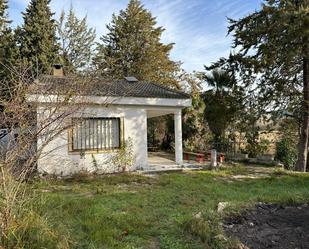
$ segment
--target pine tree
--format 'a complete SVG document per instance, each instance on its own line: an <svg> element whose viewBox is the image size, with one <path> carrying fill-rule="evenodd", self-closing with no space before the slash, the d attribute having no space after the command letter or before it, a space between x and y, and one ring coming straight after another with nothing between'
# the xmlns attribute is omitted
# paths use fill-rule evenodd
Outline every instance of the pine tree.
<svg viewBox="0 0 309 249"><path fill-rule="evenodd" d="M62 11L59 21L57 25L58 35L60 39L61 45L60 51L63 63L67 70L72 72L85 69L90 64L93 54L93 48L96 35L95 29L91 28L88 28L87 23L87 16L86 16L80 20L76 17L75 13L72 7L71 8L67 16L66 16L64 11Z"/></svg>
<svg viewBox="0 0 309 249"><path fill-rule="evenodd" d="M108 33L100 38L101 42L97 49L97 54L94 62L98 71L101 75L108 76L119 80L125 76L134 76L141 80L155 81L163 84L178 85L175 76L177 73L180 65L169 58L169 54L173 47L173 44L163 44L161 41L161 36L164 30L162 27L156 27L157 21L148 10L146 10L139 0L131 0L125 10L121 10L119 16L113 15L111 23L107 25Z"/></svg>
<svg viewBox="0 0 309 249"><path fill-rule="evenodd" d="M7 0L0 0L0 76L1 82L0 86L1 98L5 96L7 97L10 90L10 80L12 73L16 57L16 48L15 44L14 35L10 26L11 22L8 18L8 12L7 14L8 6Z"/></svg>
<svg viewBox="0 0 309 249"><path fill-rule="evenodd" d="M20 55L24 63L30 68L34 75L50 73L51 65L59 62L59 55L58 53L59 47L56 36L56 24L49 6L50 0L31 0L26 10L23 14L24 23L18 33L18 37L20 48Z"/></svg>
<svg viewBox="0 0 309 249"><path fill-rule="evenodd" d="M3 31L7 30L9 25L11 22L12 21L8 20L8 15L7 11L8 7L8 3L7 0L1 0L0 3L0 27L1 35L3 35Z"/></svg>

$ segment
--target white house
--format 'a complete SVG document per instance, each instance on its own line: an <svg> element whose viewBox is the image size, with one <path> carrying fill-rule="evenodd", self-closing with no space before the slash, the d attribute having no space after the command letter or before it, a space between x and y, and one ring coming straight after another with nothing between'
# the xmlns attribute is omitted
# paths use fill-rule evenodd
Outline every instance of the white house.
<svg viewBox="0 0 309 249"><path fill-rule="evenodd" d="M133 171L140 168L146 169L148 165L147 136L147 119L168 114L174 114L175 134L175 161L178 165L183 163L182 133L182 109L191 106L191 100L189 95L154 83L139 81L132 77L127 78L107 84L106 82L98 83L83 96L78 96L74 103L83 103L83 107L71 113L65 119L72 124L71 128L62 131L51 139L43 149L37 163L38 171L42 173L60 175L68 175L82 171L93 172L111 173L120 170L113 163L113 158L118 152L123 144L130 141L133 163L128 170ZM54 105L59 98L59 94L36 92L28 95L28 101L36 104L37 122L38 127L48 108ZM61 76L48 76L44 84L50 85L63 84L71 80ZM38 138L37 143L39 147L43 142L44 138Z"/></svg>

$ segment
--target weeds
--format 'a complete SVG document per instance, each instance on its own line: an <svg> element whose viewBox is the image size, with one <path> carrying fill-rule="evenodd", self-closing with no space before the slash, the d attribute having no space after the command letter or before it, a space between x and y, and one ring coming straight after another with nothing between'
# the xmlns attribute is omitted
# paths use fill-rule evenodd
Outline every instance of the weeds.
<svg viewBox="0 0 309 249"><path fill-rule="evenodd" d="M65 249L70 248L71 243L68 234L64 232L60 234L57 230L53 229L46 216L42 215L36 207L43 205L43 201L29 183L18 181L12 175L4 166L1 166L1 179L0 218L1 227L0 244L4 249L33 248L41 248L49 245L49 248L57 248Z"/></svg>
<svg viewBox="0 0 309 249"><path fill-rule="evenodd" d="M220 219L217 214L213 213L202 214L198 216L195 216L187 220L183 225L185 231L198 238L205 244L206 248L223 248L223 247L226 243L226 239L224 238L222 229L220 225Z"/></svg>

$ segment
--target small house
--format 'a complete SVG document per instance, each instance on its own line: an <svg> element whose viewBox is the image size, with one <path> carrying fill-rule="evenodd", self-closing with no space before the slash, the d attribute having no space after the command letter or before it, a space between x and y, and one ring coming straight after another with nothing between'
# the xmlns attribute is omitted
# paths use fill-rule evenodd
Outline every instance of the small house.
<svg viewBox="0 0 309 249"><path fill-rule="evenodd" d="M154 117L170 114L174 114L175 136L175 163L181 165L183 161L182 128L182 109L191 106L191 100L188 94L151 82L140 81L133 77L127 77L123 79L109 82L98 79L91 86L83 96L78 96L80 93L70 94L70 98L76 97L70 104L71 113L67 113L61 122L69 124L67 128L60 131L51 138L38 137L37 146L44 144L37 162L38 171L43 174L69 175L83 171L103 173L112 173L124 170L133 171L137 169L147 169L148 165L147 134L147 119ZM61 93L56 94L52 91L36 91L28 94L28 101L35 104L37 115L37 125L40 126L47 109L56 105ZM62 86L70 84L72 79L64 77L59 67L53 75L44 77L44 85L52 89L56 86ZM126 164L125 160L130 161L126 169L119 167L121 163ZM74 111L74 105L79 107Z"/></svg>

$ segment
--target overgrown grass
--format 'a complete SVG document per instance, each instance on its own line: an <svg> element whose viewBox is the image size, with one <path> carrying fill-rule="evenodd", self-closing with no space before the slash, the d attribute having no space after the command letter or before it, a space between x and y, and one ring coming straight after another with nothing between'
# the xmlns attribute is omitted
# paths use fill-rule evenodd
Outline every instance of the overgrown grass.
<svg viewBox="0 0 309 249"><path fill-rule="evenodd" d="M42 192L42 202L37 206L37 210L53 223L53 228L61 234L69 233L70 248L131 248L160 248L164 249L209 248L232 248L232 242L225 240L220 224L222 218L216 211L218 202L230 202L235 210L252 205L257 202L284 203L289 204L309 202L309 174L290 174L276 171L266 178L256 179L233 179L233 175L250 173L245 167L240 166L215 172L202 171L162 174L155 177L150 177L131 174L116 175L99 178L76 177L72 180L54 180L37 182L37 191ZM38 240L31 248L42 248ZM51 244L43 248L55 248Z"/></svg>

